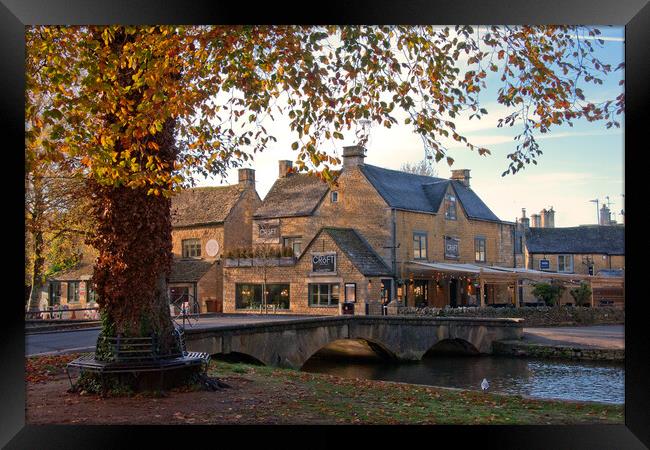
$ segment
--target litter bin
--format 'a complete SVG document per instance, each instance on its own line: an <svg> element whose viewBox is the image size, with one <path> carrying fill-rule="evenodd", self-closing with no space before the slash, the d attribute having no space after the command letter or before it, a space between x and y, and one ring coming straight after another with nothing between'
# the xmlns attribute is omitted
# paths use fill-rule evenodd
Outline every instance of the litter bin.
<svg viewBox="0 0 650 450"><path fill-rule="evenodd" d="M345 315L354 315L354 303L348 302L344 302L342 305L342 314Z"/></svg>

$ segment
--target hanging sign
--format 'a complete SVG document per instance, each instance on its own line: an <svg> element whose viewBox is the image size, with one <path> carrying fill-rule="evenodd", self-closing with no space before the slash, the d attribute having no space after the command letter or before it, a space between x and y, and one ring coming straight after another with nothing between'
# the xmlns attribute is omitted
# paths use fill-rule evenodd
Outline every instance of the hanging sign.
<svg viewBox="0 0 650 450"><path fill-rule="evenodd" d="M539 266L540 270L549 270L550 268L550 261L546 259L543 259L539 261Z"/></svg>
<svg viewBox="0 0 650 450"><path fill-rule="evenodd" d="M206 252L208 256L212 257L216 256L219 252L220 247L218 242L214 239L210 239L206 244Z"/></svg>
<svg viewBox="0 0 650 450"><path fill-rule="evenodd" d="M254 222L254 227L257 228L257 232L254 236L255 243L280 243L280 224L279 219L274 220L258 221Z"/></svg>
<svg viewBox="0 0 650 450"><path fill-rule="evenodd" d="M331 273L336 271L336 252L315 252L311 254L312 262L312 272L319 273Z"/></svg>
<svg viewBox="0 0 650 450"><path fill-rule="evenodd" d="M454 237L444 236L445 250L445 258L458 259L459 257L459 239L453 238Z"/></svg>

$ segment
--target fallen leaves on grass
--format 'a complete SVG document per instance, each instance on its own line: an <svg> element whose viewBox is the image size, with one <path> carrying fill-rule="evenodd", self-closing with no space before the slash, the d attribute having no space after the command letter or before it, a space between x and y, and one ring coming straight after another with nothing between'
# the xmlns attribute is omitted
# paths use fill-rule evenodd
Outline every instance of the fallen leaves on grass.
<svg viewBox="0 0 650 450"><path fill-rule="evenodd" d="M65 354L63 355L57 355L39 356L26 358L25 377L25 381L34 383L45 382L53 379L58 375L65 373L65 368L68 363L79 356L78 354Z"/></svg>

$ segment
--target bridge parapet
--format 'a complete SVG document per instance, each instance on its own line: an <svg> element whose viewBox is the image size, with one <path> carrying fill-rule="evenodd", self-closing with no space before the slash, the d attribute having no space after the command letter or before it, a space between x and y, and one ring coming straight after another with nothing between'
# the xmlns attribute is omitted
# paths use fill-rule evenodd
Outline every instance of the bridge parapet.
<svg viewBox="0 0 650 450"><path fill-rule="evenodd" d="M492 352L492 341L520 339L523 334L523 320L518 318L399 317L389 316L337 316L333 317L314 317L283 322L254 323L190 330L186 330L187 349L207 352L211 354L235 352L250 355L267 365L299 368L316 352L334 341L344 339L361 339L379 346L400 360L418 360L437 343L448 339L465 341L480 353L488 354Z"/></svg>

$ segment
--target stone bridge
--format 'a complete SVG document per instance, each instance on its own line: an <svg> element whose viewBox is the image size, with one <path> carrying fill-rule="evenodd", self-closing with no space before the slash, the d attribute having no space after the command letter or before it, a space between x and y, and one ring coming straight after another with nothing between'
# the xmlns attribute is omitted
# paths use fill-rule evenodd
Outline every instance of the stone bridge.
<svg viewBox="0 0 650 450"><path fill-rule="evenodd" d="M459 343L470 351L485 354L491 353L493 341L520 339L523 334L523 320L514 318L464 318L448 317L442 318L371 316L336 316L299 319L283 322L241 324L198 329L186 329L185 333L187 349L212 354L240 353L253 357L266 365L284 367L299 368L312 356L321 349L334 342L347 339L359 339L365 341L373 348L382 350L390 356L400 360L419 360L428 351L441 341Z"/></svg>

